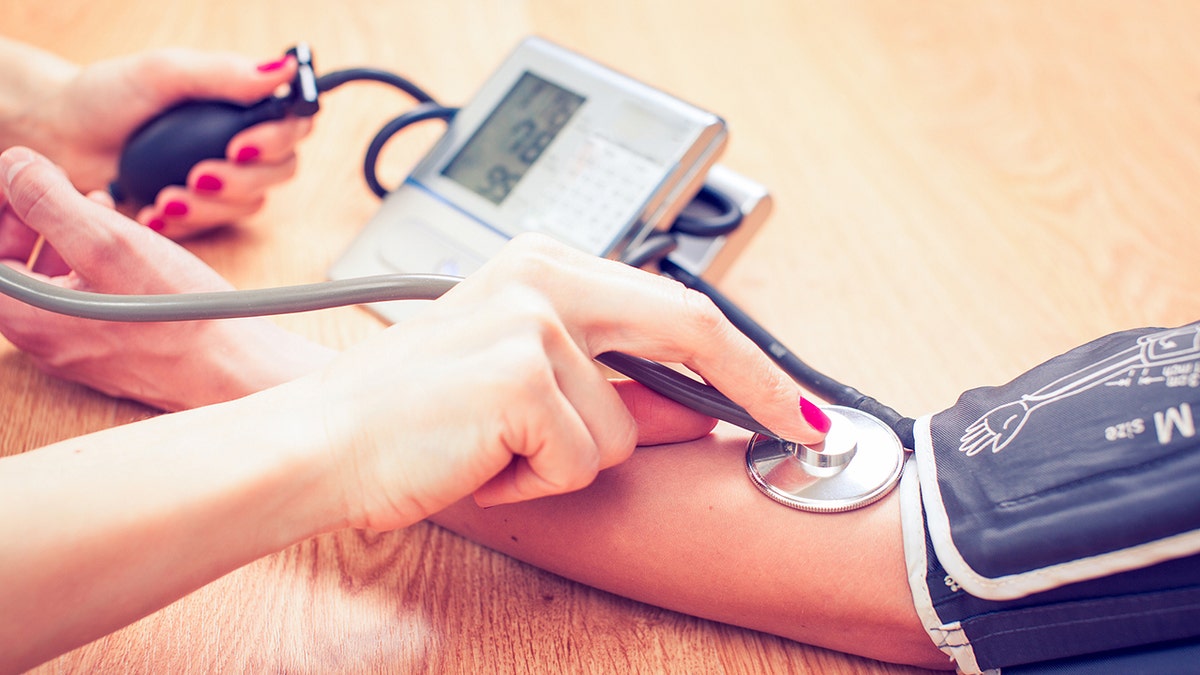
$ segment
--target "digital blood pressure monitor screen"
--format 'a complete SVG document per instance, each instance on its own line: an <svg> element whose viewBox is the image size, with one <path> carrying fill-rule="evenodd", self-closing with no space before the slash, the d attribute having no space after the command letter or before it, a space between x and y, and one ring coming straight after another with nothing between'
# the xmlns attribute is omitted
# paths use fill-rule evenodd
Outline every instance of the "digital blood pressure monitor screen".
<svg viewBox="0 0 1200 675"><path fill-rule="evenodd" d="M526 71L441 173L498 206L503 201L585 101L584 97L547 81Z"/></svg>
<svg viewBox="0 0 1200 675"><path fill-rule="evenodd" d="M525 233L539 233L593 255L616 259L638 249L654 231L667 229L705 181L726 140L727 130L722 118L543 39L532 37L523 40L470 99L452 114L445 133L396 188L387 193L378 212L330 272L331 278L344 279L387 273L427 273L466 276L483 266L514 238ZM393 322L411 313L412 303L374 303L372 309Z"/></svg>

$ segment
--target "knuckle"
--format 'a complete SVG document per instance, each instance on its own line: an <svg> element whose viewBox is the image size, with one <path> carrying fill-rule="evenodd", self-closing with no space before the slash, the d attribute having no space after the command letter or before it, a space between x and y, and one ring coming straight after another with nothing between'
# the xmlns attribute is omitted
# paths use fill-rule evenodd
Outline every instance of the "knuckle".
<svg viewBox="0 0 1200 675"><path fill-rule="evenodd" d="M527 232L518 235L511 240L496 258L497 266L509 279L545 289L552 289L557 281L565 281L567 275L577 271L582 253L544 234L533 232Z"/></svg>
<svg viewBox="0 0 1200 675"><path fill-rule="evenodd" d="M166 78L177 77L184 68L188 58L189 52L183 48L175 47L164 47L148 51L140 57L134 57L133 71L136 78L142 81L160 81Z"/></svg>
<svg viewBox="0 0 1200 675"><path fill-rule="evenodd" d="M8 197L9 202L18 213L23 214L26 221L36 219L38 215L44 212L51 198L51 185L47 182L31 178L28 170L24 170L15 177L9 187Z"/></svg>
<svg viewBox="0 0 1200 675"><path fill-rule="evenodd" d="M547 235L536 232L525 232L519 234L511 240L510 247L522 254L543 255L552 255L562 251L565 246Z"/></svg>
<svg viewBox="0 0 1200 675"><path fill-rule="evenodd" d="M247 199L242 203L238 213L234 215L243 216L247 216L261 210L265 205L267 200L265 194L258 193L252 196Z"/></svg>
<svg viewBox="0 0 1200 675"><path fill-rule="evenodd" d="M504 356L508 372L506 376L516 382L522 382L517 395L539 400L548 395L554 382L552 370L545 352L538 340L517 339L509 341Z"/></svg>
<svg viewBox="0 0 1200 675"><path fill-rule="evenodd" d="M588 447L578 449L582 456L578 458L578 464L560 483L561 492L571 492L585 488L591 484L599 474L600 468L600 456L599 449L593 444Z"/></svg>
<svg viewBox="0 0 1200 675"><path fill-rule="evenodd" d="M800 394L797 385L770 365L764 362L761 375L758 380L766 385L763 394L764 400L777 401L786 405L785 409L794 411L799 399Z"/></svg>
<svg viewBox="0 0 1200 675"><path fill-rule="evenodd" d="M552 239L536 233L523 233L512 239L498 258L503 269L512 279L527 283L532 283L554 273L558 266L553 252Z"/></svg>
<svg viewBox="0 0 1200 675"><path fill-rule="evenodd" d="M520 333L537 336L539 344L545 344L549 341L555 341L567 335L567 331L562 319L550 299L533 287L526 285L512 285L503 289L497 297L497 306L503 309L503 315L516 326L515 330Z"/></svg>
<svg viewBox="0 0 1200 675"><path fill-rule="evenodd" d="M502 313L523 321L539 320L552 311L548 301L539 291L529 285L517 283L505 284L495 294L495 306L501 309Z"/></svg>
<svg viewBox="0 0 1200 675"><path fill-rule="evenodd" d="M730 330L730 325L724 315L709 297L695 290L680 286L681 296L681 305L684 311L684 318L685 326L692 334L709 337L719 337L725 335Z"/></svg>
<svg viewBox="0 0 1200 675"><path fill-rule="evenodd" d="M636 449L638 439L637 428L634 424L623 425L619 436L613 439L606 457L605 468L622 463L630 458Z"/></svg>
<svg viewBox="0 0 1200 675"><path fill-rule="evenodd" d="M281 182L289 180L296 176L298 169L298 158L293 154L283 162L280 172Z"/></svg>
<svg viewBox="0 0 1200 675"><path fill-rule="evenodd" d="M594 470L580 474L567 491L576 491L584 489L593 483L598 475L598 470Z"/></svg>

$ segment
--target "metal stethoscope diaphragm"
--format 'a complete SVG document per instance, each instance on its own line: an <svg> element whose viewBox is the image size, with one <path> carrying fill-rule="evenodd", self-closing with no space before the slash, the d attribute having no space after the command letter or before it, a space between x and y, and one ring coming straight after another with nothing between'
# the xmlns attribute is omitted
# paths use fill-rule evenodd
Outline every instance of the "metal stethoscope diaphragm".
<svg viewBox="0 0 1200 675"><path fill-rule="evenodd" d="M752 436L746 452L746 467L752 482L767 496L784 505L809 512L834 513L852 510L868 505L884 497L898 483L905 457L903 444L892 429L876 417L856 409L842 406L828 406L823 409L833 422L826 437L820 445L811 447L760 434Z"/></svg>

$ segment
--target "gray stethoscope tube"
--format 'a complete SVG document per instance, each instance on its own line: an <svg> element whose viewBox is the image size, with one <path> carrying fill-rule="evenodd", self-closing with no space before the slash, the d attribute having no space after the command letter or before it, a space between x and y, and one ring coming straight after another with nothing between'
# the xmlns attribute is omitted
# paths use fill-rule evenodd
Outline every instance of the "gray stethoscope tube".
<svg viewBox="0 0 1200 675"><path fill-rule="evenodd" d="M49 311L88 319L127 322L165 322L238 318L310 311L348 305L401 300L434 300L458 284L460 278L446 275L391 274L268 289L153 295L116 295L65 289L30 277L4 265L0 265L0 292L27 304ZM596 360L661 394L695 410L765 436L777 437L742 408L712 387L696 381L658 363L616 352L598 355Z"/></svg>
<svg viewBox="0 0 1200 675"><path fill-rule="evenodd" d="M52 312L95 320L127 322L164 322L238 318L303 312L349 305L395 300L436 299L458 283L459 278L438 275L394 274L267 289L155 295L117 295L65 289L27 276L4 265L0 265L0 292L30 305Z"/></svg>
<svg viewBox="0 0 1200 675"><path fill-rule="evenodd" d="M863 411L838 405L825 409L834 423L821 447L811 448L779 438L731 400L712 387L677 372L662 364L615 351L598 355L595 360L688 407L754 432L746 453L746 468L754 484L769 498L796 509L818 512L840 512L870 504L889 492L899 478L904 452L902 443L889 426ZM438 275L392 274L266 289L155 295L116 295L65 289L30 277L0 263L0 292L42 310L96 320L131 322L160 322L226 319L310 311L341 306L400 300L431 300L441 297L461 280L456 277Z"/></svg>

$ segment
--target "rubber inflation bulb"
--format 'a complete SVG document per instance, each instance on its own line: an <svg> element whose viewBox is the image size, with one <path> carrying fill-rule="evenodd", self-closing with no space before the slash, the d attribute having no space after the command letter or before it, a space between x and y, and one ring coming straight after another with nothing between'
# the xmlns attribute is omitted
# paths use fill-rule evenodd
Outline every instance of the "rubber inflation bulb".
<svg viewBox="0 0 1200 675"><path fill-rule="evenodd" d="M268 98L250 105L211 100L186 102L168 110L136 131L127 143L119 160L117 179L109 186L114 201L140 207L153 203L159 191L169 185L185 186L190 169L202 160L224 158L229 141L239 132L258 123L284 118L288 113L286 104L278 98Z"/></svg>

